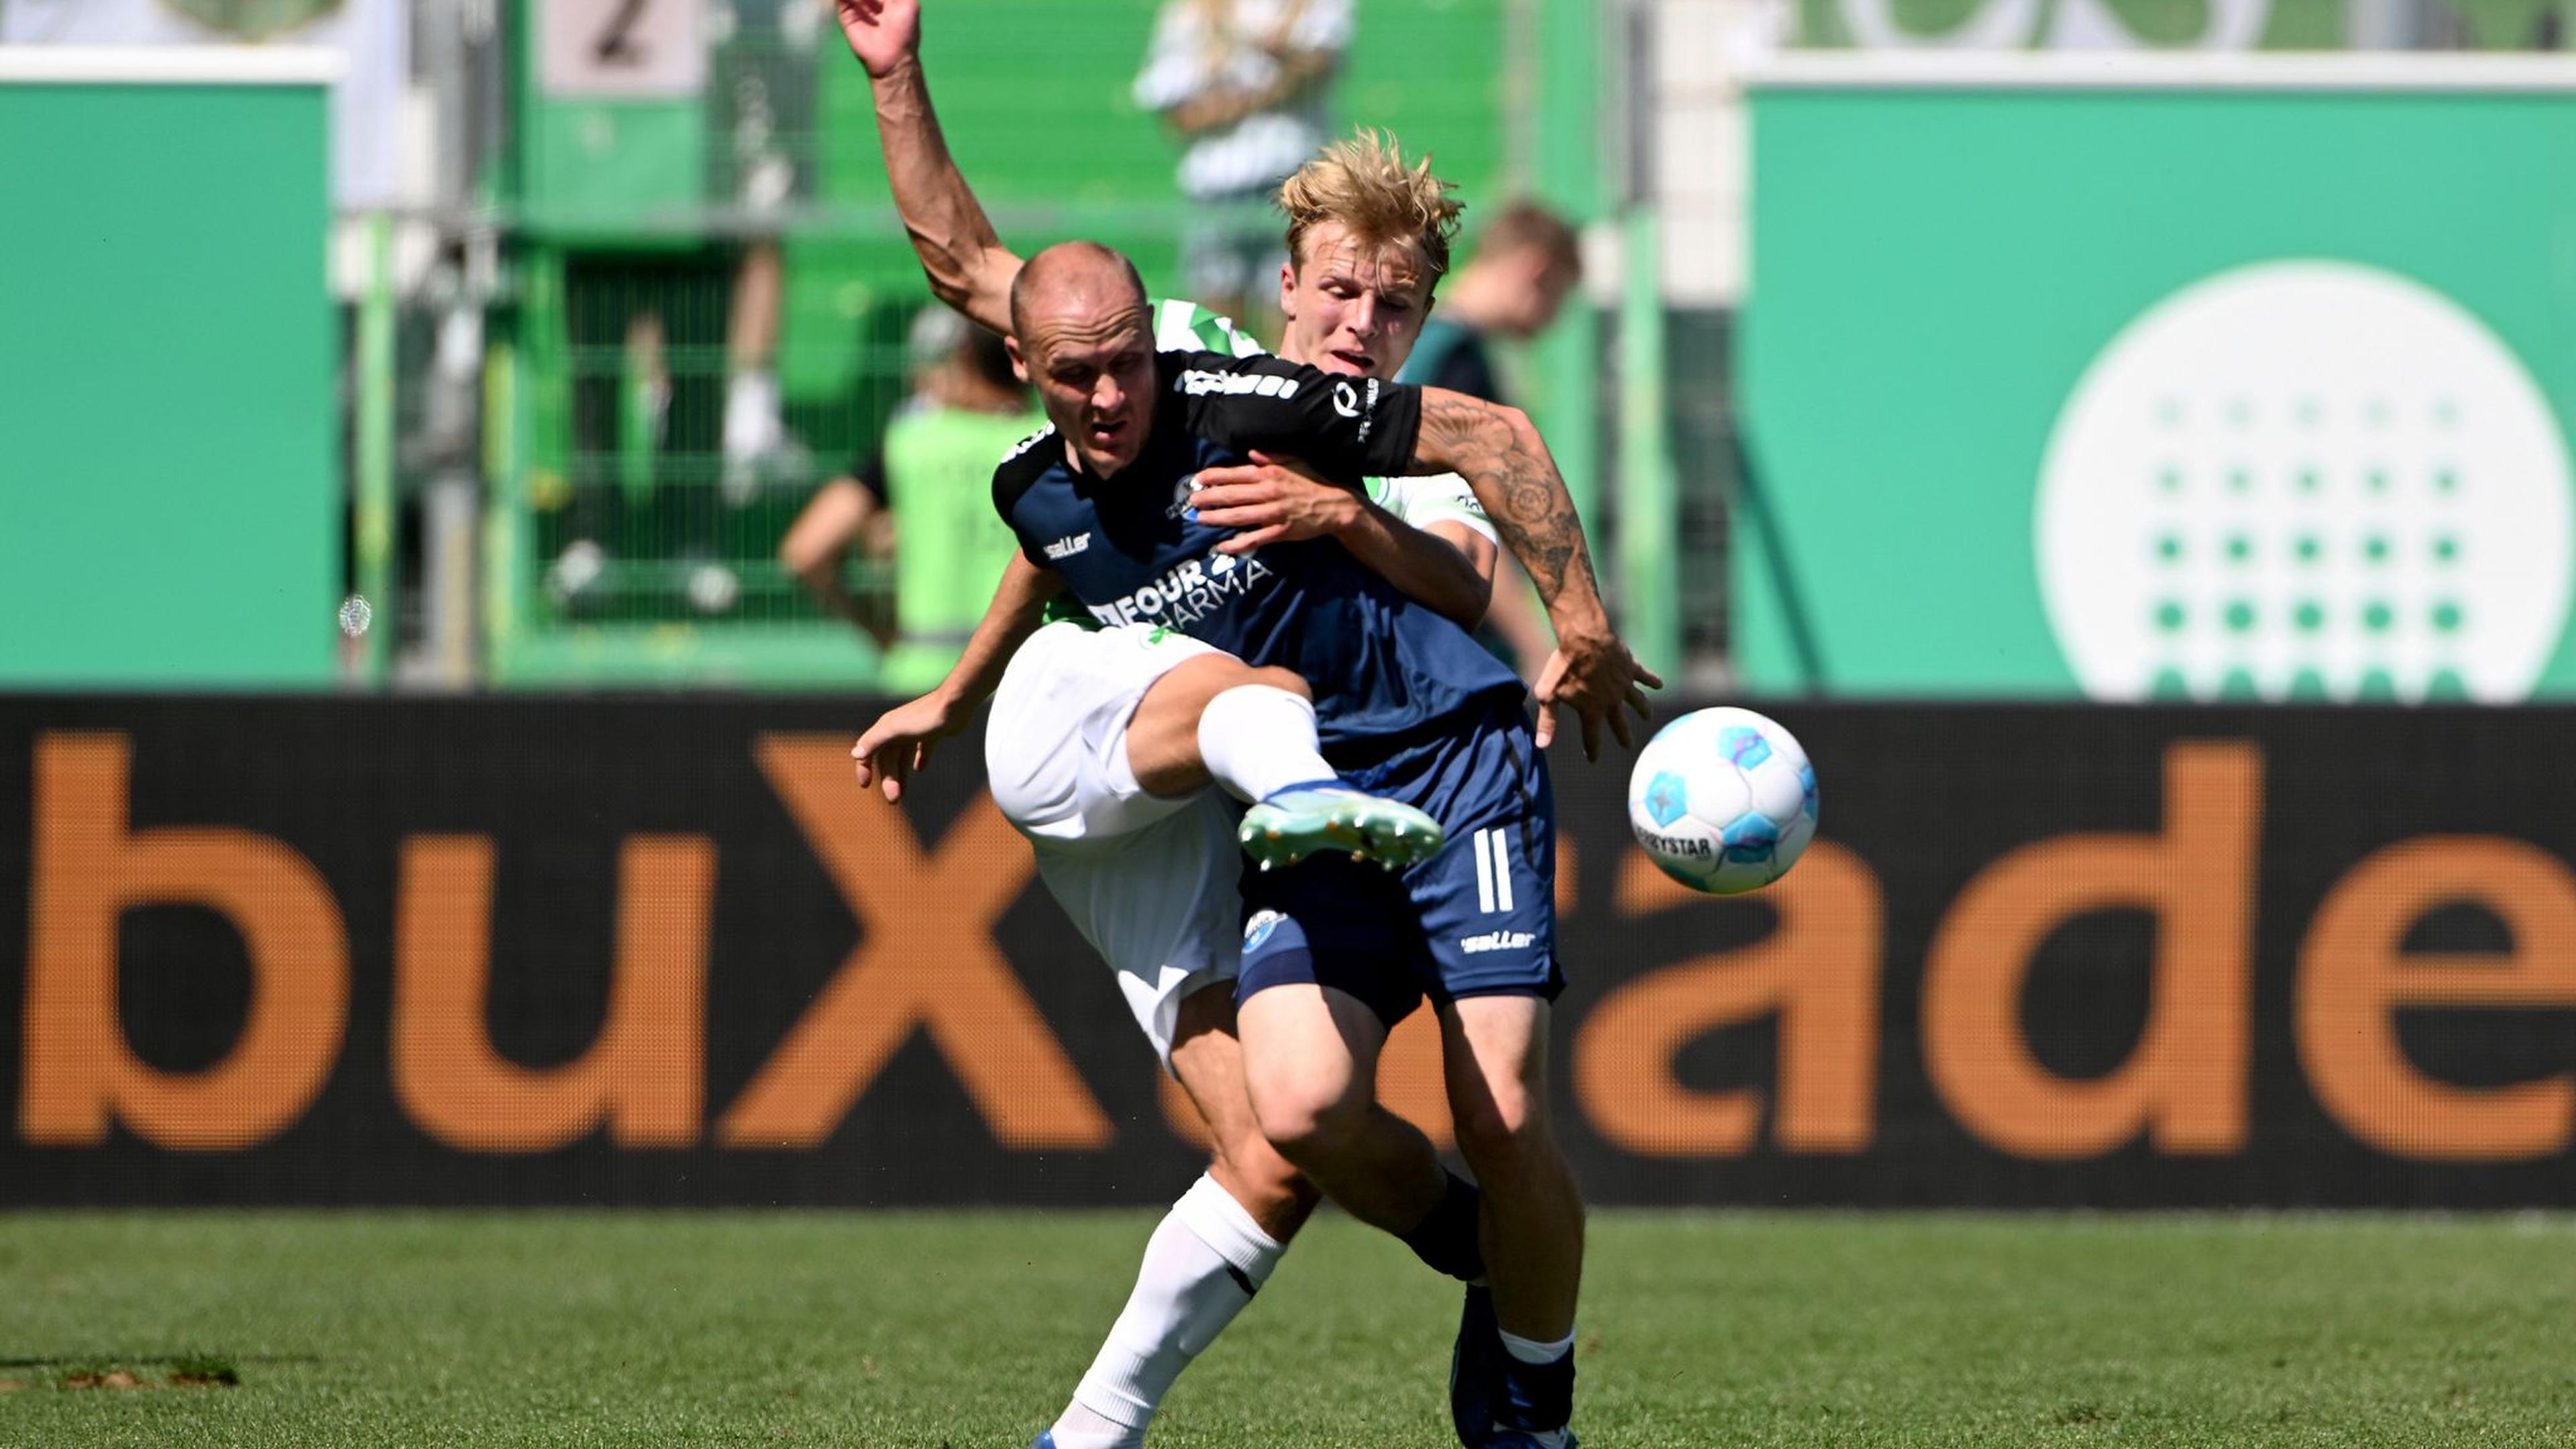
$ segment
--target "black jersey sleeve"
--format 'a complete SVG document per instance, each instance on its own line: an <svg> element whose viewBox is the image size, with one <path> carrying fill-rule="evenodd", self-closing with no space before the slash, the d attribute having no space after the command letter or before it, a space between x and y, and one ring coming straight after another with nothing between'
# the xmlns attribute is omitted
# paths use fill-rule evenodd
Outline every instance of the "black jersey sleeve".
<svg viewBox="0 0 2576 1449"><path fill-rule="evenodd" d="M1236 451L1259 450L1297 456L1329 474L1355 482L1365 476L1410 473L1422 417L1421 388L1378 379L1342 376L1271 356L1234 357L1212 352L1167 355L1168 402L1182 406L1191 432Z"/></svg>
<svg viewBox="0 0 2576 1449"><path fill-rule="evenodd" d="M1055 436L1051 425L1019 442L995 469L992 482L992 501L995 509L1019 541L1023 555L1041 568L1052 566L1020 524L1017 504L1054 463L1054 451L1043 446Z"/></svg>

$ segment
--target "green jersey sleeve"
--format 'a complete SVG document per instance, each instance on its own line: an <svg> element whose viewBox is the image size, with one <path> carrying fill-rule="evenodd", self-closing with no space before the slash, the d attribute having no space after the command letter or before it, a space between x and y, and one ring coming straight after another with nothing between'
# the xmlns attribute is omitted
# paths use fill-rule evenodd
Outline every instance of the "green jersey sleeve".
<svg viewBox="0 0 2576 1449"><path fill-rule="evenodd" d="M1155 347L1157 351L1212 351L1235 357L1262 356L1267 350L1257 341L1237 328L1232 320L1184 299L1165 299L1151 303Z"/></svg>
<svg viewBox="0 0 2576 1449"><path fill-rule="evenodd" d="M1458 523L1499 546L1498 534L1471 488L1459 474L1449 473L1424 476L1370 477L1366 481L1370 500L1417 529L1441 522Z"/></svg>

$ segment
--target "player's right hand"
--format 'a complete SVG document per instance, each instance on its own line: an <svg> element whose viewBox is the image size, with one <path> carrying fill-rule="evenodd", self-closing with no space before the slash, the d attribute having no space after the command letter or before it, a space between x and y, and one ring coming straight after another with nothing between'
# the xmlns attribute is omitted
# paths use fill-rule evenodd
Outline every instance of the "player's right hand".
<svg viewBox="0 0 2576 1449"><path fill-rule="evenodd" d="M919 0L836 0L839 23L851 50L871 76L883 77L919 52Z"/></svg>
<svg viewBox="0 0 2576 1449"><path fill-rule="evenodd" d="M1600 733L1605 722L1622 748L1634 747L1628 712L1633 710L1639 719L1651 719L1652 711L1644 689L1661 689L1662 679L1642 666L1615 633L1586 634L1561 632L1556 651L1551 655L1532 690L1539 704L1535 741L1540 748L1548 747L1554 736L1558 708L1570 709L1578 716L1584 753L1588 762L1600 759Z"/></svg>
<svg viewBox="0 0 2576 1449"><path fill-rule="evenodd" d="M904 784L916 770L926 768L936 743L962 730L965 712L952 709L943 698L935 694L916 699L882 714L859 738L852 749L857 779L862 788L878 787L889 802L899 802Z"/></svg>

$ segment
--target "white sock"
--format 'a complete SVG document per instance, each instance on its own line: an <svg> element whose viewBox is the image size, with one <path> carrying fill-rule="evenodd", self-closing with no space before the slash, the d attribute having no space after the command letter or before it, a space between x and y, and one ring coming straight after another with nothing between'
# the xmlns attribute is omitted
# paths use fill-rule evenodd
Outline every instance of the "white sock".
<svg viewBox="0 0 2576 1449"><path fill-rule="evenodd" d="M727 459L748 460L777 448L783 440L780 389L774 374L765 368L742 368L729 373L722 423L722 452Z"/></svg>
<svg viewBox="0 0 2576 1449"><path fill-rule="evenodd" d="M1556 1362L1572 1352L1575 1334L1570 1330L1562 1339L1552 1342L1543 1342L1522 1337L1497 1328L1498 1337L1511 1357L1524 1364L1538 1365ZM1542 1449L1564 1449L1571 1440L1570 1428L1560 1427L1552 1430L1527 1431Z"/></svg>
<svg viewBox="0 0 2576 1449"><path fill-rule="evenodd" d="M1202 759L1213 778L1239 799L1254 803L1288 785L1337 780L1337 774L1321 755L1313 705L1304 697L1274 686L1253 684L1234 687L1215 695L1204 708L1196 734Z"/></svg>
<svg viewBox="0 0 2576 1449"><path fill-rule="evenodd" d="M1245 1307L1284 1251L1215 1180L1203 1174L1174 1206L1149 1240L1131 1297L1052 1432L1060 1449L1141 1449L1147 1424L1177 1376Z"/></svg>
<svg viewBox="0 0 2576 1449"><path fill-rule="evenodd" d="M1571 1331L1563 1338L1554 1342L1543 1342L1526 1338L1498 1329L1498 1335L1508 1353L1516 1360L1525 1364L1540 1365L1555 1362L1570 1352L1574 1344L1574 1336Z"/></svg>

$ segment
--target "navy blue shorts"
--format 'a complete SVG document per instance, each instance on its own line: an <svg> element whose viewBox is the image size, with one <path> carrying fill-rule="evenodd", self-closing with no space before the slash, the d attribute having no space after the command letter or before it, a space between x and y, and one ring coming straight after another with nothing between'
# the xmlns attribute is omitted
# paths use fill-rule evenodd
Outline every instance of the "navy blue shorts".
<svg viewBox="0 0 2576 1449"><path fill-rule="evenodd" d="M1275 984L1314 983L1339 989L1366 1003L1390 1025L1428 997L1436 1003L1474 995L1519 994L1554 1000L1566 983L1554 950L1555 815L1549 776L1517 702L1498 705L1459 728L1404 745L1342 773L1347 784L1422 808L1444 825L1445 843L1431 858L1399 874L1337 855L1313 857L1292 868L1244 875L1246 926L1238 1000Z"/></svg>

